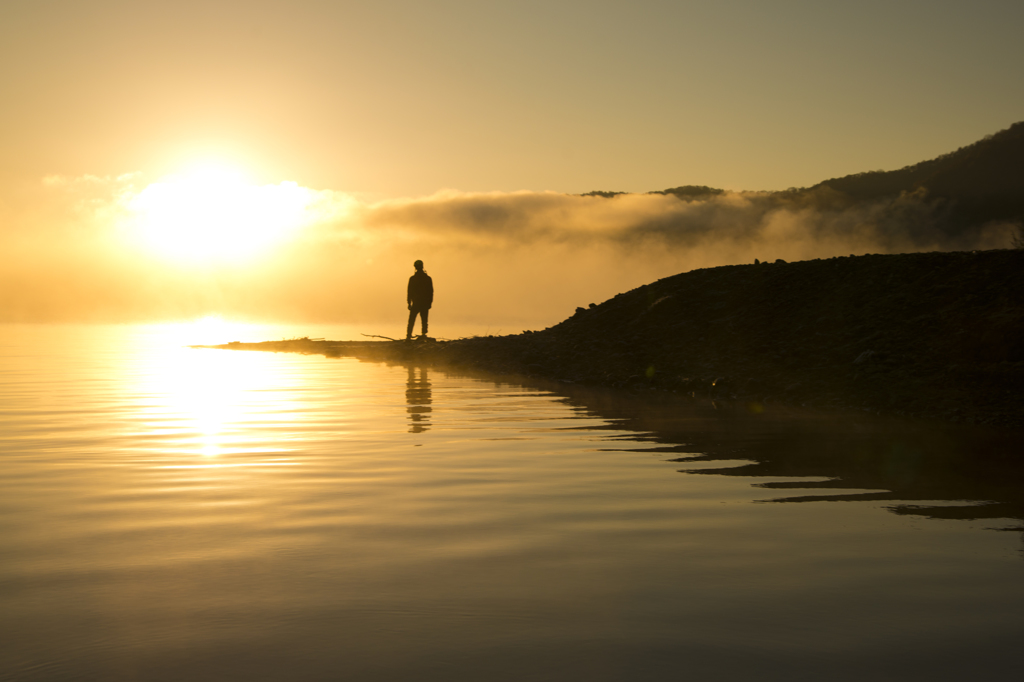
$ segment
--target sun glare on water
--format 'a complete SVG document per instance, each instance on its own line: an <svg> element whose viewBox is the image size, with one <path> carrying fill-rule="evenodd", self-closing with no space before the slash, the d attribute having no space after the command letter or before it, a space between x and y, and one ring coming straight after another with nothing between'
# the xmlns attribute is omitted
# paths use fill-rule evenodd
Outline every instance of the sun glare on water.
<svg viewBox="0 0 1024 682"><path fill-rule="evenodd" d="M137 221L138 236L148 248L170 259L191 262L240 260L265 251L286 240L303 224L307 209L315 197L315 192L291 182L260 186L247 183L240 172L224 168L208 167L184 175L168 177L149 185L132 199L129 206Z"/></svg>
<svg viewBox="0 0 1024 682"><path fill-rule="evenodd" d="M217 316L210 316L192 321L147 325L140 338L145 371L137 371L126 379L132 387L132 392L145 397L138 407L143 432L162 440L162 455L183 455L172 464L176 467L225 466L223 462L212 461L221 455L235 455L231 466L269 465L267 452L280 454L288 449L279 442L268 446L265 434L301 418L302 412L292 398L296 385L284 366L269 353L249 353L188 347L194 344L222 344L231 340L260 337L259 326L230 322ZM202 455L202 461L193 459L197 455Z"/></svg>

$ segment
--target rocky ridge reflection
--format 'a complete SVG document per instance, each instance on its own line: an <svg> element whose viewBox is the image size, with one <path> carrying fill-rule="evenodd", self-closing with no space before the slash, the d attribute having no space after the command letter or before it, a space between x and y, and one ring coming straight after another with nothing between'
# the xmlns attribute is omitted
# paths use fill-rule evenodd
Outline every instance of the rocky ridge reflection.
<svg viewBox="0 0 1024 682"><path fill-rule="evenodd" d="M894 503L887 508L893 513L938 519L993 520L992 529L1024 531L1024 457L1020 457L1021 432L883 418L852 413L819 412L739 403L718 403L658 392L628 392L517 378L512 380L543 388L564 396L567 403L608 421L607 429L634 431L618 450L662 454L679 463L730 462L722 467L685 467L679 472L692 474L789 479L784 481L765 480L755 486L781 494L762 500L771 503L869 501ZM784 495L786 490L817 490L817 494ZM640 441L645 447L627 446Z"/></svg>

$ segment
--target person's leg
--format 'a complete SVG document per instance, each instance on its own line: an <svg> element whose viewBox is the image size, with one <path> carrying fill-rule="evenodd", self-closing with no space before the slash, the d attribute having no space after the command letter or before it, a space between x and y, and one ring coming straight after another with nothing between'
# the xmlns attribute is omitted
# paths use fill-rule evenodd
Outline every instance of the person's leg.
<svg viewBox="0 0 1024 682"><path fill-rule="evenodd" d="M411 338L414 325L416 317L418 310L414 307L410 308L407 330L407 340Z"/></svg>
<svg viewBox="0 0 1024 682"><path fill-rule="evenodd" d="M422 326L422 335L426 338L428 331L428 323L429 309L423 309L420 313L421 322Z"/></svg>

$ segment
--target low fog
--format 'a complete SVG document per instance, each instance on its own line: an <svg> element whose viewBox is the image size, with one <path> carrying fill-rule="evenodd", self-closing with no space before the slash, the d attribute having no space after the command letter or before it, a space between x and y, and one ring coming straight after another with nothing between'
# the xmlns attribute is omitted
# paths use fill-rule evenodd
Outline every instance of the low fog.
<svg viewBox="0 0 1024 682"><path fill-rule="evenodd" d="M774 193L732 192L697 194L683 198L670 194L623 194L610 197L565 195L551 192L468 193L447 190L425 198L369 202L340 192L310 190L302 225L276 247L240 260L181 261L143 247L129 207L142 188L137 175L117 178L50 178L31 191L19 206L0 206L0 322L102 322L184 319L209 314L242 320L373 324L402 328L405 315L405 285L415 259L423 259L437 289L431 330L443 337L446 323L512 331L550 326L572 314L576 307L598 302L656 279L697 268L780 259L793 261L853 254L999 248L1010 245L1011 226L994 224L951 235L944 221L945 207L921 193L868 203L854 203L828 190Z"/></svg>

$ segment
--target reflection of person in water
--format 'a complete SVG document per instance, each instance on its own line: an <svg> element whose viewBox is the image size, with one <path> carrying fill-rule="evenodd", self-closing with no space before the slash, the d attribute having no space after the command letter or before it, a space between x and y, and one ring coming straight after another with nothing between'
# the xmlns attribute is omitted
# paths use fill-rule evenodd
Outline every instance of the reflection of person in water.
<svg viewBox="0 0 1024 682"><path fill-rule="evenodd" d="M411 338L416 316L420 316L422 327L422 336L426 338L428 330L428 315L433 301L433 290L432 279L423 269L423 263L420 259L414 262L416 272L409 279L407 294L408 307L410 311L407 330L407 340Z"/></svg>
<svg viewBox="0 0 1024 682"><path fill-rule="evenodd" d="M431 389L427 368L419 368L420 373L417 379L416 367L408 366L408 378L406 394L407 404L407 410L411 423L409 433L420 433L429 429L430 424L429 417L432 410L431 404L432 400Z"/></svg>

